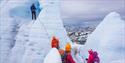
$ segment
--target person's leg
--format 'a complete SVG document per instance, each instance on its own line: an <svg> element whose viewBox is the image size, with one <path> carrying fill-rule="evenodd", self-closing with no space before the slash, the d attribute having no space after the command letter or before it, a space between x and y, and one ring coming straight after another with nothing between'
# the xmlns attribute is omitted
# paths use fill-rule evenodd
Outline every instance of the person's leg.
<svg viewBox="0 0 125 63"><path fill-rule="evenodd" d="M36 12L33 12L33 19L36 20Z"/></svg>
<svg viewBox="0 0 125 63"><path fill-rule="evenodd" d="M35 12L33 12L33 20L35 20Z"/></svg>
<svg viewBox="0 0 125 63"><path fill-rule="evenodd" d="M33 11L32 13L32 21L33 19Z"/></svg>
<svg viewBox="0 0 125 63"><path fill-rule="evenodd" d="M34 17L36 21L36 12L34 12Z"/></svg>

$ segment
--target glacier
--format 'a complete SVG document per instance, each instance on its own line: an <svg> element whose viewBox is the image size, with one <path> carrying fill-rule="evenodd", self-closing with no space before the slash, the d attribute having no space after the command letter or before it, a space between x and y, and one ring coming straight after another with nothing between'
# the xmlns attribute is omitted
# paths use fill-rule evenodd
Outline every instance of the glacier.
<svg viewBox="0 0 125 63"><path fill-rule="evenodd" d="M56 48L52 48L46 56L44 60L44 63L62 63L60 54ZM49 60L49 61L48 62L48 60Z"/></svg>
<svg viewBox="0 0 125 63"><path fill-rule="evenodd" d="M96 28L94 32L90 35L89 36L86 43L84 47L87 49L85 50L92 49L96 51L98 51L101 62L102 63L124 63L125 59L125 45L124 47L125 43L125 21L121 19L121 15L120 17L119 13L115 12L112 12L108 14L103 20Z"/></svg>
<svg viewBox="0 0 125 63"><path fill-rule="evenodd" d="M60 17L60 9L59 5L60 1L58 0L53 0L55 1L50 0L46 0L46 2L44 2L40 3L45 5L42 5L43 8L38 17L37 20L32 20L31 22L27 23L20 27L19 32L16 37L16 41L15 45L11 51L10 57L9 59L10 63L42 63L44 58L51 48L50 45L51 47L51 40L52 36L56 36L59 39L60 43L60 47L63 48L64 48L64 47L67 42L71 42L67 35L67 33L63 26L63 23ZM14 55L17 54L16 56Z"/></svg>
<svg viewBox="0 0 125 63"><path fill-rule="evenodd" d="M125 38L125 21L121 19L121 17L117 12L113 12L109 13L97 27L93 33L89 35L87 41L85 45L72 44L63 25L63 23L61 19L59 5L60 7L60 1L58 0L39 0L40 5L43 8L38 16L37 20L31 20L30 18L31 16L29 10L25 10L30 7L32 3L38 1L38 0L21 0L20 2L17 0L12 0L6 1L8 0L2 0L0 3L0 28L0 63L43 63L45 57L49 52L51 49L51 44L50 44L52 36L56 36L60 41L60 47L63 48L67 42L70 42L72 45L72 53L74 60L78 63L82 63L85 61L81 61L88 57L88 49L92 49L97 51L101 60L101 63L124 63L125 61ZM74 49L76 48L78 49L78 53L75 57L74 53ZM21 9L23 10L25 11L21 11Z"/></svg>
<svg viewBox="0 0 125 63"><path fill-rule="evenodd" d="M10 0L9 1L5 0L2 0L0 4L0 36L1 34L0 39L0 62L3 63L8 63L8 57L10 52L14 45L15 41L14 37L15 37L18 31L17 30L19 26L18 26L21 21L21 18L18 17L18 20L16 16L13 16L13 18L10 14L10 10L14 9L16 7L24 5L27 1L21 1L20 4L14 4L19 0L12 0L14 1ZM26 20L22 20L22 22L24 21Z"/></svg>
<svg viewBox="0 0 125 63"><path fill-rule="evenodd" d="M0 63L8 63L9 59L8 59L12 48L14 47L16 41L15 38L18 32L18 30L22 24L26 23L27 22L31 21L30 17L31 17L30 13L30 9L29 9L32 3L38 1L36 0L20 0L22 1L16 0L1 0L0 3Z"/></svg>

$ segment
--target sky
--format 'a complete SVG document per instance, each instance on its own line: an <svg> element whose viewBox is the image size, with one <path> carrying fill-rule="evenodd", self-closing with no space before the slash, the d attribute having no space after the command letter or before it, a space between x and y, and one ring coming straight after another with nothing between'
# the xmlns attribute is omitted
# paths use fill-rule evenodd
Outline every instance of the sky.
<svg viewBox="0 0 125 63"><path fill-rule="evenodd" d="M115 11L116 12L120 13L121 17L125 20L125 0L61 0L61 15L64 22L67 22L72 23L69 21L76 22L74 23L79 22L99 22L103 20L105 16L111 12ZM19 16L20 14L22 17L22 13L20 12ZM17 15L18 13L18 11L16 10L13 12L17 11ZM2 1L4 0L0 0L0 4L1 2ZM28 8L29 14L30 12ZM16 8L21 8L19 7L18 7ZM29 19L31 17L30 15ZM25 14L24 17L26 16Z"/></svg>
<svg viewBox="0 0 125 63"><path fill-rule="evenodd" d="M64 21L86 21L90 22L97 21L102 21L105 16L111 12L112 12L114 11L119 13L124 20L125 18L125 0L63 0L61 3L61 14L63 18Z"/></svg>

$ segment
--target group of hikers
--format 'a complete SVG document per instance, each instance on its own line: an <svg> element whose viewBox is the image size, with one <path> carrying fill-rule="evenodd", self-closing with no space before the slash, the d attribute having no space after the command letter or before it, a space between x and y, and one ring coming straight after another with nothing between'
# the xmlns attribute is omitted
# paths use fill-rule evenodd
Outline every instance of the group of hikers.
<svg viewBox="0 0 125 63"><path fill-rule="evenodd" d="M59 41L55 36L52 38L51 47L53 48L57 48L61 56L62 62L63 63L76 63L71 54L71 44L69 43L68 42L65 46L65 50L61 49L60 50ZM88 63L100 63L100 58L99 60L98 53L97 52L92 50L91 48L88 52L89 53L89 57L82 61L86 61ZM36 20L36 8L34 4L32 4L31 8L32 16L32 20Z"/></svg>
<svg viewBox="0 0 125 63"><path fill-rule="evenodd" d="M60 50L59 41L55 36L52 37L51 46L53 48L57 48L61 56L62 63L76 63L71 54L71 44L69 43L68 42L65 46L65 50L61 49ZM100 63L100 58L99 60L98 53L97 52L92 50L91 48L88 52L89 53L89 57L82 61L86 61L86 63Z"/></svg>

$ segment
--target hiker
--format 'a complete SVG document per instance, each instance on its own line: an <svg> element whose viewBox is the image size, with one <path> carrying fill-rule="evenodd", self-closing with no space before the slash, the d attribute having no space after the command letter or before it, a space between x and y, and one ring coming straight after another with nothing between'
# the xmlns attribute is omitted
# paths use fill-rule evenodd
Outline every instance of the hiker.
<svg viewBox="0 0 125 63"><path fill-rule="evenodd" d="M94 63L100 63L100 58L99 60L98 54L95 50L94 53Z"/></svg>
<svg viewBox="0 0 125 63"><path fill-rule="evenodd" d="M91 48L88 52L89 52L89 58L85 60L87 60L87 63L94 63L94 54Z"/></svg>
<svg viewBox="0 0 125 63"><path fill-rule="evenodd" d="M36 8L34 4L32 4L31 8L32 16L32 20L36 20Z"/></svg>
<svg viewBox="0 0 125 63"><path fill-rule="evenodd" d="M64 61L66 54L65 56L65 51L62 49L60 49L59 44L59 40L54 36L53 36L51 44L52 48L57 48L61 56L62 62L65 63L65 61Z"/></svg>
<svg viewBox="0 0 125 63"><path fill-rule="evenodd" d="M67 43L65 47L66 56L65 61L65 63L76 63L73 59L71 55L71 47L70 43Z"/></svg>

